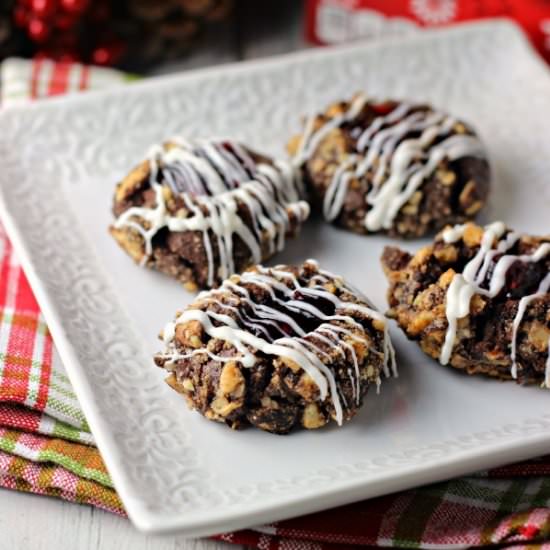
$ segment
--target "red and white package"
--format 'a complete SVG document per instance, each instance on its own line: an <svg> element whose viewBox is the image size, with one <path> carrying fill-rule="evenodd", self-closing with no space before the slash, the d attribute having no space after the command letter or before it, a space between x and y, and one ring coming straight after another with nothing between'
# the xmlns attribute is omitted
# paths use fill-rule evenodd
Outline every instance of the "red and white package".
<svg viewBox="0 0 550 550"><path fill-rule="evenodd" d="M320 44L330 44L346 42L354 40L417 32L424 27L442 26L465 21L494 17L509 17L522 27L540 53L550 64L550 0L307 0L306 34L310 41Z"/></svg>

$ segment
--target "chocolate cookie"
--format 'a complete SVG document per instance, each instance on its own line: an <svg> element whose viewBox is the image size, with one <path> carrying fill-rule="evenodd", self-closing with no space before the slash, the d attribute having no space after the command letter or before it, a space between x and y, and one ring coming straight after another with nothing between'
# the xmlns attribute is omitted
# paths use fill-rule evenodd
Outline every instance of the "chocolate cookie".
<svg viewBox="0 0 550 550"><path fill-rule="evenodd" d="M455 118L425 105L390 100L380 102L361 94L351 100L332 104L326 111L307 120L302 134L292 139L287 147L295 163L302 167L314 201L321 207L326 220L357 233L385 232L392 236L419 237L430 231L470 219L484 206L489 189L490 171L485 149L471 127Z"/></svg>
<svg viewBox="0 0 550 550"><path fill-rule="evenodd" d="M514 379L521 384L537 384L550 388L550 237L538 237L519 234L509 229L500 221L482 228L472 223L447 228L438 235L433 244L421 249L413 256L396 248L386 247L382 259L383 266L390 283L388 298L390 306L389 316L395 319L410 339L418 340L422 350L445 365L449 364L470 374L480 373L503 379Z"/></svg>
<svg viewBox="0 0 550 550"><path fill-rule="evenodd" d="M235 142L224 140L190 140L174 139L164 145L153 148L148 159L137 166L116 188L113 210L116 220L110 229L111 234L136 262L161 271L181 281L189 289L215 287L224 279L270 257L284 247L286 237L295 236L309 214L309 205L300 199L301 183L300 176L290 163L274 160L254 152Z"/></svg>
<svg viewBox="0 0 550 550"><path fill-rule="evenodd" d="M309 260L300 266L254 267L225 281L219 289L204 292L163 331L166 350L155 357L156 364L170 372L167 382L184 396L189 406L209 419L225 423L234 429L249 424L274 433L286 433L296 426L312 429L322 427L332 419L340 425L354 416L361 406L370 384L379 385L381 374L395 374L394 356L385 319L360 293L346 284L342 278L320 269L315 261Z"/></svg>

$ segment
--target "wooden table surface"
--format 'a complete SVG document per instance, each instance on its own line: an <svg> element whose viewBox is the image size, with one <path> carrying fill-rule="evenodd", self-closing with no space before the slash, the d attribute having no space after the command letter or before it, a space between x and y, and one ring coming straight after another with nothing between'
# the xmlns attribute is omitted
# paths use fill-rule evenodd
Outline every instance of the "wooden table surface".
<svg viewBox="0 0 550 550"><path fill-rule="evenodd" d="M57 499L15 492L8 490L0 490L0 550L98 550L102 549L131 550L214 550L237 548L236 546L205 540L191 540L175 536L146 536L136 531L127 520L91 507L69 503ZM236 0L236 11L227 25L204 37L202 45L186 59L165 65L155 70L154 74L183 71L199 67L281 54L307 47L303 40L302 19L302 2L298 0Z"/></svg>

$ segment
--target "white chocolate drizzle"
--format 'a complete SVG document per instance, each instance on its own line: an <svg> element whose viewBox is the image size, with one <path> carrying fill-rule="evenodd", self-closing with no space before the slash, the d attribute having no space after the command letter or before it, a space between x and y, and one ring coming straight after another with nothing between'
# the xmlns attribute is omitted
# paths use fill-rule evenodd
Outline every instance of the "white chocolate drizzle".
<svg viewBox="0 0 550 550"><path fill-rule="evenodd" d="M236 142L224 140L203 140L187 141L178 138L171 140L171 148L157 146L152 148L149 155L150 185L155 194L154 207L131 207L121 214L115 222L115 228L129 227L138 232L144 240L143 265L153 253L153 239L159 230L166 227L172 232L201 231L208 263L208 285L212 286L217 277L224 279L234 273L233 235L237 235L249 248L254 264L262 261L262 248L267 234L269 254L282 250L290 223L289 212L301 223L309 216L309 205L300 199L302 184L298 171L289 163L276 161L272 164L256 162L244 148ZM172 195L181 197L187 212L170 213L165 205L168 188ZM245 223L239 211L239 204L244 204L249 212L252 228ZM219 258L219 267L214 260L212 238L216 241Z"/></svg>
<svg viewBox="0 0 550 550"><path fill-rule="evenodd" d="M467 316L470 312L470 303L474 293L493 298L505 288L507 272L514 263L535 263L541 261L550 254L550 243L543 243L531 254L507 254L521 237L517 232L507 232L506 227L502 222L496 222L485 227L479 249L475 255L466 265L461 273L455 273L446 294L446 314L448 326L440 355L440 363L447 364L451 357L456 338L458 320ZM518 307L512 326L511 351L511 376L517 380L517 364L516 360L518 331L530 303L534 300L545 295L550 290L550 272L542 280L534 293L523 297L519 300ZM443 241L447 243L456 243L463 237L467 225L457 225L444 230L442 234ZM550 349L546 365L545 383L548 388ZM487 282L487 275L491 268L491 275ZM489 287L484 289L483 284Z"/></svg>
<svg viewBox="0 0 550 550"><path fill-rule="evenodd" d="M313 115L309 117L306 123L303 136L300 143L298 150L294 156L294 163L301 165L309 160L321 142L331 131L356 118L362 111L368 100L364 94L360 94L351 102L347 111L340 115L330 119L318 129L314 129L315 122L317 117Z"/></svg>
<svg viewBox="0 0 550 550"><path fill-rule="evenodd" d="M391 228L395 218L401 209L444 160L452 162L465 157L486 157L486 152L480 140L475 135L454 133L454 128L458 121L453 117L405 103L398 103L388 114L375 117L357 138L354 153L349 154L333 175L323 198L323 212L326 220L332 221L338 217L344 205L350 181L370 175L372 185L366 197L366 202L369 206L364 221L366 229L372 232ZM368 103L366 95L360 95L352 101L347 111L330 119L315 130L316 117L311 117L306 124L299 148L294 157L294 162L300 167L311 158L324 138L334 129L346 124L352 125Z"/></svg>
<svg viewBox="0 0 550 550"><path fill-rule="evenodd" d="M187 309L165 328L163 335L166 348L167 369L173 368L176 362L201 353L212 355L207 346L182 355L177 349L175 339L175 325L197 320L206 334L229 343L237 352L238 356L216 357L220 362L239 361L244 368L254 367L261 359L255 352L289 359L307 373L319 388L319 399L323 402L329 395L333 404L337 423L342 424L344 418L342 404L347 407L346 399L339 390L334 374L328 365L332 360L327 350L333 350L353 366L346 370L351 382L354 400L359 403L362 395L360 367L355 350L349 340L367 344L361 320L376 320L384 324L383 369L385 376L396 375L395 356L385 318L368 301L359 304L346 301L327 290L323 285L333 280L332 274L319 270L313 260L307 260L315 265L317 272L309 281L308 286L301 283L295 275L281 266L270 268L259 266L223 283L220 288L200 293L197 298L217 305L217 312L211 310ZM266 303L258 303L251 296L247 285L265 290L270 298ZM240 307L220 301L220 296L228 296L228 291L234 296ZM338 278L344 290L355 295L355 291ZM376 350L369 348L368 353L379 354ZM343 336L348 336L348 341L343 342ZM381 383L378 376L377 387Z"/></svg>
<svg viewBox="0 0 550 550"><path fill-rule="evenodd" d="M536 299L545 295L550 290L550 272L541 282L536 292L530 295L522 297L518 305L518 309L515 317L513 321L513 328L511 348L512 367L511 372L513 378L517 380L517 364L516 360L517 350L517 341L519 328L529 304ZM548 383L550 374L549 370L550 358L550 346L546 364L545 383L546 388L550 388L550 384Z"/></svg>

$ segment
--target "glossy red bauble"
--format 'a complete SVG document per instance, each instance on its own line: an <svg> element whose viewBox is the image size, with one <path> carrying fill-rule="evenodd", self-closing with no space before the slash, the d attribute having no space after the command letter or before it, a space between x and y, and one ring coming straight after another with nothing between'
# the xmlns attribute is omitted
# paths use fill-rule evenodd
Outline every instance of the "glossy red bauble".
<svg viewBox="0 0 550 550"><path fill-rule="evenodd" d="M91 56L91 63L99 65L111 65L115 63L119 60L124 51L124 47L122 43L118 42L111 42L99 46L94 49Z"/></svg>
<svg viewBox="0 0 550 550"><path fill-rule="evenodd" d="M34 41L38 43L43 43L49 38L51 29L46 23L45 21L39 18L33 17L28 21L27 30L29 37Z"/></svg>
<svg viewBox="0 0 550 550"><path fill-rule="evenodd" d="M42 19L51 17L56 12L58 5L58 0L31 0L29 4L29 8L32 13L36 16Z"/></svg>
<svg viewBox="0 0 550 550"><path fill-rule="evenodd" d="M89 0L60 0L60 4L62 9L68 12L73 13L77 13L79 14L85 12L89 5Z"/></svg>
<svg viewBox="0 0 550 550"><path fill-rule="evenodd" d="M13 17L14 22L16 26L21 27L26 27L28 23L29 19L29 12L27 8L21 5L19 5L14 8Z"/></svg>

